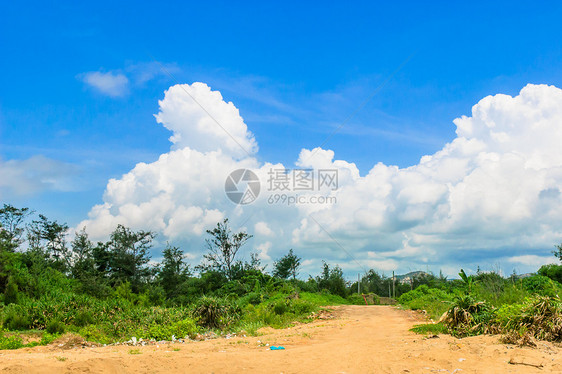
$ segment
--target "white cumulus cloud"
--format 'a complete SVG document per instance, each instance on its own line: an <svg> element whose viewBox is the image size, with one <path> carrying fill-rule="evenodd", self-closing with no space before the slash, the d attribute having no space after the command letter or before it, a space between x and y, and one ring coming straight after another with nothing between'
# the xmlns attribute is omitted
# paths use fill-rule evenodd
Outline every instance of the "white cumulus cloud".
<svg viewBox="0 0 562 374"><path fill-rule="evenodd" d="M164 99L159 102L160 110L156 117L157 121L174 133L170 139L177 150L187 147L204 152L220 150L224 153L238 158L250 156L257 152L258 147L253 135L248 129L237 109L232 102L225 102L220 92L211 90L207 84L197 82L190 85L185 84L172 86L166 91Z"/></svg>
<svg viewBox="0 0 562 374"><path fill-rule="evenodd" d="M451 269L496 263L503 260L510 266L518 264L531 270L539 264L562 235L562 147L562 89L544 85L527 85L517 96L497 95L484 98L472 108L472 115L455 119L456 137L435 154L422 156L418 164L405 168L377 163L363 177L353 162L336 159L333 151L322 149L303 149L291 168L337 169L339 187L335 190L325 192L337 200L329 204L301 204L271 203L272 191L267 191L270 170L286 167L257 161L255 157L258 145L233 103L225 101L220 93L201 83L170 86L161 102L156 121L171 131L172 149L151 164L141 163L120 178L109 180L102 204L92 208L88 219L81 223L96 237L106 236L117 223L157 231L162 237L184 245L191 252L202 254L204 232L226 216L230 218L234 229L242 225L266 242L251 243L264 259L278 258L292 248L305 260L303 273L317 273L320 260L341 264L351 271L371 267L381 270ZM239 168L253 169L262 181L262 192L257 201L248 206L235 206L224 194L226 175ZM312 193L300 192L305 197Z"/></svg>

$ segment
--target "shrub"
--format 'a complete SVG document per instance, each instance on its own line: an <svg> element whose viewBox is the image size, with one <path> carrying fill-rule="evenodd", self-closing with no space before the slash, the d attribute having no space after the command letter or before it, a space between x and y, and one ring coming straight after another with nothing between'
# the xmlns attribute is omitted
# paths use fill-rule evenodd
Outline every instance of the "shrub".
<svg viewBox="0 0 562 374"><path fill-rule="evenodd" d="M542 266L537 273L540 275L545 276L551 279L560 283L562 283L562 265L550 264Z"/></svg>
<svg viewBox="0 0 562 374"><path fill-rule="evenodd" d="M542 340L555 341L562 341L562 304L559 297L535 296L527 299L522 303L504 306L499 309L497 315L495 323L501 332L508 335L515 333L524 341L528 341L526 336Z"/></svg>
<svg viewBox="0 0 562 374"><path fill-rule="evenodd" d="M414 289L403 294L398 298L398 302L404 306L414 310L425 310L429 315L431 317L435 319L439 318L442 314L448 310L449 306L448 302L453 300L454 296L440 289L430 288L426 285L422 285Z"/></svg>
<svg viewBox="0 0 562 374"><path fill-rule="evenodd" d="M536 275L521 279L521 285L526 291L544 296L549 296L553 297L557 295L559 291L558 284L551 279L546 276L540 275Z"/></svg>
<svg viewBox="0 0 562 374"><path fill-rule="evenodd" d="M18 349L23 347L24 346L21 338L17 336L5 336L1 331L0 334L0 350Z"/></svg>
<svg viewBox="0 0 562 374"><path fill-rule="evenodd" d="M295 315L300 316L308 316L310 313L314 312L317 308L315 305L305 300L297 299L296 300L292 300L290 307L290 308Z"/></svg>
<svg viewBox="0 0 562 374"><path fill-rule="evenodd" d="M112 341L100 328L93 325L89 325L82 328L77 333L86 340L104 344L110 343Z"/></svg>
<svg viewBox="0 0 562 374"><path fill-rule="evenodd" d="M198 329L196 323L191 319L186 319L179 321L175 322L170 325L166 325L154 324L149 327L147 332L138 332L136 335L140 337L158 340L172 340L172 337L179 338L189 338L193 339L197 335Z"/></svg>
<svg viewBox="0 0 562 374"><path fill-rule="evenodd" d="M9 330L24 330L30 328L30 323L29 318L23 311L14 309L9 309L4 318L4 326Z"/></svg>
<svg viewBox="0 0 562 374"><path fill-rule="evenodd" d="M91 324L95 321L92 315L89 311L85 311L83 310L79 312L75 315L74 321L74 325L81 327Z"/></svg>
<svg viewBox="0 0 562 374"><path fill-rule="evenodd" d="M340 296L331 294L326 292L316 293L305 292L301 292L299 295L300 300L308 301L312 304L317 306L338 305L342 305L349 304L348 300Z"/></svg>
<svg viewBox="0 0 562 374"><path fill-rule="evenodd" d="M252 292L247 295L248 299L248 302L253 305L257 305L263 301L262 299L263 299L261 294L257 292Z"/></svg>
<svg viewBox="0 0 562 374"><path fill-rule="evenodd" d="M4 293L4 302L6 305L11 304L17 304L19 299L19 295L18 288L17 284L12 276L11 275L8 279Z"/></svg>
<svg viewBox="0 0 562 374"><path fill-rule="evenodd" d="M286 313L289 309L288 306L288 302L284 300L279 300L272 304L272 309L274 313L278 315L282 315Z"/></svg>
<svg viewBox="0 0 562 374"><path fill-rule="evenodd" d="M483 301L476 301L469 293L462 296L455 297L453 304L439 322L443 323L453 335L459 336L476 335L482 333L490 332L490 322L494 317L494 309Z"/></svg>
<svg viewBox="0 0 562 374"><path fill-rule="evenodd" d="M199 324L206 327L215 328L220 328L231 324L239 315L240 309L225 299L204 296L199 299L194 310L193 314Z"/></svg>
<svg viewBox="0 0 562 374"><path fill-rule="evenodd" d="M65 329L65 325L61 322L59 320L53 319L48 322L46 326L46 331L51 334L59 334L64 333Z"/></svg>

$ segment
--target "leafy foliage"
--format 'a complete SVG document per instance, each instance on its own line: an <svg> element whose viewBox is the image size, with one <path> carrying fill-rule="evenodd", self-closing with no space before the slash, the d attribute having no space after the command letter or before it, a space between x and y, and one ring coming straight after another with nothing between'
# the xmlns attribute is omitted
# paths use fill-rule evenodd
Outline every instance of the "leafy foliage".
<svg viewBox="0 0 562 374"><path fill-rule="evenodd" d="M485 301L477 301L469 294L456 296L451 306L444 316L440 320L453 334L459 336L474 335L489 332L489 323L492 319L494 315L493 308L488 305Z"/></svg>
<svg viewBox="0 0 562 374"><path fill-rule="evenodd" d="M290 249L288 254L283 257L276 262L275 261L274 267L273 276L278 277L282 279L288 279L290 276L294 281L298 275L298 270L300 266L301 262L301 258L295 255L292 249Z"/></svg>
<svg viewBox="0 0 562 374"><path fill-rule="evenodd" d="M272 275L266 273L256 254L252 253L248 262L238 259L239 250L252 237L244 232L232 233L227 220L218 223L214 229L208 231L208 253L203 264L194 268L200 273L193 274L182 249L169 245L163 250L163 261L155 266L149 263L155 233L144 231L134 231L122 225L117 226L107 242L92 243L85 229L76 233L71 243L67 243L67 225L41 216L33 220L31 210L5 205L0 210L0 319L3 329L0 333L0 348L13 348L48 343L64 332L79 334L87 339L101 343L128 340L132 337L147 339L168 340L175 338L195 338L198 333L210 329L225 331L243 331L253 335L263 326L286 327L297 321L307 321L325 305L346 304L364 305L365 300L361 294L351 292L359 288L371 304L376 304L393 290L402 306L424 311L435 320L442 316L441 323L418 326L413 331L429 333L449 332L458 336L501 332L508 340L529 342L533 339L561 340L562 323L559 280L562 266L550 265L541 268L538 275L520 279L515 276L505 278L493 272L468 275L461 269L460 280L449 281L441 274L411 273L407 282L369 271L353 284L347 284L340 267L323 263L320 275L304 281L297 278L301 260L292 250L276 262ZM30 329L41 336L41 343L24 344L19 334Z"/></svg>
<svg viewBox="0 0 562 374"><path fill-rule="evenodd" d="M562 265L550 264L542 266L537 273L540 275L545 276L559 283L562 283Z"/></svg>
<svg viewBox="0 0 562 374"><path fill-rule="evenodd" d="M226 299L221 298L203 296L198 302L194 310L194 315L199 324L205 327L214 328L219 328L231 325L238 317L240 312L239 308Z"/></svg>
<svg viewBox="0 0 562 374"><path fill-rule="evenodd" d="M237 269L236 256L241 247L253 236L244 232L232 233L228 225L228 219L224 219L223 223L219 222L213 230L207 230L207 233L212 237L206 240L209 253L203 256L208 262L207 269L216 270L225 274L228 279L233 279Z"/></svg>

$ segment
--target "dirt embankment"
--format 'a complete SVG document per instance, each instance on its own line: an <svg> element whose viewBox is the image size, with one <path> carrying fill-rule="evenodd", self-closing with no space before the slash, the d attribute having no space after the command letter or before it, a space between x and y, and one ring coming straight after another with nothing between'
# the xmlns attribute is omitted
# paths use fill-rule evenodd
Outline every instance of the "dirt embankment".
<svg viewBox="0 0 562 374"><path fill-rule="evenodd" d="M13 351L0 351L0 370L12 373L193 373L239 373L246 372L269 373L490 373L549 373L562 372L562 360L560 348L548 343L539 343L537 348L522 348L500 344L497 337L487 336L458 339L445 335L428 339L410 332L409 328L421 321L417 314L387 306L334 306L334 318L297 326L282 330L265 329L259 337L239 337L215 339L206 341L141 347L121 346L64 349L58 346L38 347ZM285 350L271 351L267 345L284 346Z"/></svg>

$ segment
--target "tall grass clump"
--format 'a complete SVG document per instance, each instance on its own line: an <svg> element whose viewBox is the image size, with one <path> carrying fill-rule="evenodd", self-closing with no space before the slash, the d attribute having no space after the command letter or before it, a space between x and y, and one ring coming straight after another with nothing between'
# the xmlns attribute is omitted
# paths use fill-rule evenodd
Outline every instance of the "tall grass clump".
<svg viewBox="0 0 562 374"><path fill-rule="evenodd" d="M240 312L240 308L235 304L225 298L211 297L203 296L198 301L193 311L193 314L198 323L202 326L210 328L222 328L231 325L239 318Z"/></svg>
<svg viewBox="0 0 562 374"><path fill-rule="evenodd" d="M447 311L441 318L439 322L446 326L451 334L458 336L462 336L477 335L483 333L491 332L490 321L493 320L495 311L494 308L484 301L477 301L469 294L456 296L450 307Z"/></svg>
<svg viewBox="0 0 562 374"><path fill-rule="evenodd" d="M495 323L500 332L505 335L504 340L508 342L530 344L533 339L552 341L558 342L562 341L562 303L559 297L542 296L536 295L525 300L521 303L502 306L497 312Z"/></svg>

